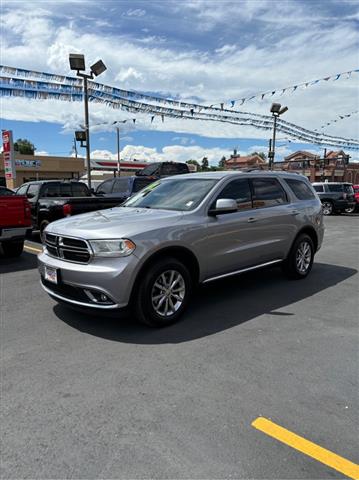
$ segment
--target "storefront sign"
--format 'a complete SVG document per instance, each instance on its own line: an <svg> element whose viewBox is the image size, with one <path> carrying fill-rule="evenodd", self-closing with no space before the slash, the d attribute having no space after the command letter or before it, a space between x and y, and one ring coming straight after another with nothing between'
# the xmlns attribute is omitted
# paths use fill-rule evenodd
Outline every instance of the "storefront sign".
<svg viewBox="0 0 359 480"><path fill-rule="evenodd" d="M26 167L30 168L41 167L41 161L37 160L16 160L15 162L16 166Z"/></svg>
<svg viewBox="0 0 359 480"><path fill-rule="evenodd" d="M3 150L3 156L4 162L5 178L14 180L16 177L15 159L14 152L13 142L12 131L2 130Z"/></svg>

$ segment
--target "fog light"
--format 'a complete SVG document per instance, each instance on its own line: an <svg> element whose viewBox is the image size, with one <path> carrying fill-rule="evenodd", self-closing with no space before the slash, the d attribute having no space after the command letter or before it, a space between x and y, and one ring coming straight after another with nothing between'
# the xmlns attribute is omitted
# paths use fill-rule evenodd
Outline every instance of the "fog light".
<svg viewBox="0 0 359 480"><path fill-rule="evenodd" d="M84 289L84 291L87 296L91 301L92 303L101 304L107 304L105 305L113 304L113 302L107 295L102 292L101 292L94 290Z"/></svg>

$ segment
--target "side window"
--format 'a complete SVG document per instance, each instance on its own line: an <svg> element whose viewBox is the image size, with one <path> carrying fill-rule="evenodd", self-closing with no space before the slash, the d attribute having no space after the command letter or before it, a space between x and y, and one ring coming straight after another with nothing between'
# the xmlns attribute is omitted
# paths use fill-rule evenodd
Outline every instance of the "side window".
<svg viewBox="0 0 359 480"><path fill-rule="evenodd" d="M103 194L111 193L113 184L113 180L111 179L109 179L99 185L96 191L96 193Z"/></svg>
<svg viewBox="0 0 359 480"><path fill-rule="evenodd" d="M153 182L153 180L149 180L144 178L136 177L134 180L132 191L132 193L135 193L141 190Z"/></svg>
<svg viewBox="0 0 359 480"><path fill-rule="evenodd" d="M16 194L19 195L25 195L28 187L28 185L24 185L22 186L17 190Z"/></svg>
<svg viewBox="0 0 359 480"><path fill-rule="evenodd" d="M274 178L256 178L251 180L253 188L253 208L259 208L275 206L287 203L287 198L285 192L278 181Z"/></svg>
<svg viewBox="0 0 359 480"><path fill-rule="evenodd" d="M343 185L341 184L328 184L327 187L329 192L342 192L343 190Z"/></svg>
<svg viewBox="0 0 359 480"><path fill-rule="evenodd" d="M71 183L72 191L72 195L75 197L85 197L89 196L88 189L86 185L81 183L73 183L72 185Z"/></svg>
<svg viewBox="0 0 359 480"><path fill-rule="evenodd" d="M322 185L313 185L314 188L316 192L324 192L324 186Z"/></svg>
<svg viewBox="0 0 359 480"><path fill-rule="evenodd" d="M112 192L115 193L124 194L128 192L129 188L129 179L127 178L117 178L114 183L114 186Z"/></svg>
<svg viewBox="0 0 359 480"><path fill-rule="evenodd" d="M180 173L181 171L177 164L173 163L163 163L161 166L161 175L174 175Z"/></svg>
<svg viewBox="0 0 359 480"><path fill-rule="evenodd" d="M300 180L292 179L285 179L286 182L299 200L307 200L315 198L315 196L309 185L305 182Z"/></svg>
<svg viewBox="0 0 359 480"><path fill-rule="evenodd" d="M42 188L41 194L41 198L61 197L60 186L60 184L56 183L50 183L46 185ZM30 192L30 189L32 185L30 185L28 193Z"/></svg>
<svg viewBox="0 0 359 480"><path fill-rule="evenodd" d="M31 185L30 185L27 192L27 196L28 198L32 198L36 197L39 191L40 187L40 185L38 184L33 184Z"/></svg>
<svg viewBox="0 0 359 480"><path fill-rule="evenodd" d="M226 185L217 197L216 200L221 199L232 199L237 201L238 211L248 210L252 208L252 201L250 187L248 179L237 179L232 181ZM214 203L213 207L216 205Z"/></svg>

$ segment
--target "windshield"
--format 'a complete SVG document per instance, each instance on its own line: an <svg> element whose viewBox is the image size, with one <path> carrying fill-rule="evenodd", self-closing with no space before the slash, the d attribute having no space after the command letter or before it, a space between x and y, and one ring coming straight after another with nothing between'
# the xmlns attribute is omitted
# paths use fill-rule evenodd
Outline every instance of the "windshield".
<svg viewBox="0 0 359 480"><path fill-rule="evenodd" d="M134 207L160 209L183 211L190 211L197 207L211 189L217 182L217 180L209 179L187 179L185 180L175 179L163 181L157 181L139 192L122 205L125 207Z"/></svg>

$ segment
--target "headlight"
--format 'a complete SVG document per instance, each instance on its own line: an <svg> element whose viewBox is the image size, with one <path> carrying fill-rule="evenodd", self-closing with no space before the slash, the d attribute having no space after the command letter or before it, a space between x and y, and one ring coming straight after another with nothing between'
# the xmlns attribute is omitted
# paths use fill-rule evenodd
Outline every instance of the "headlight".
<svg viewBox="0 0 359 480"><path fill-rule="evenodd" d="M109 240L92 240L89 242L91 246L95 256L106 257L123 257L132 254L136 247L134 243L130 240L126 239L113 239Z"/></svg>

